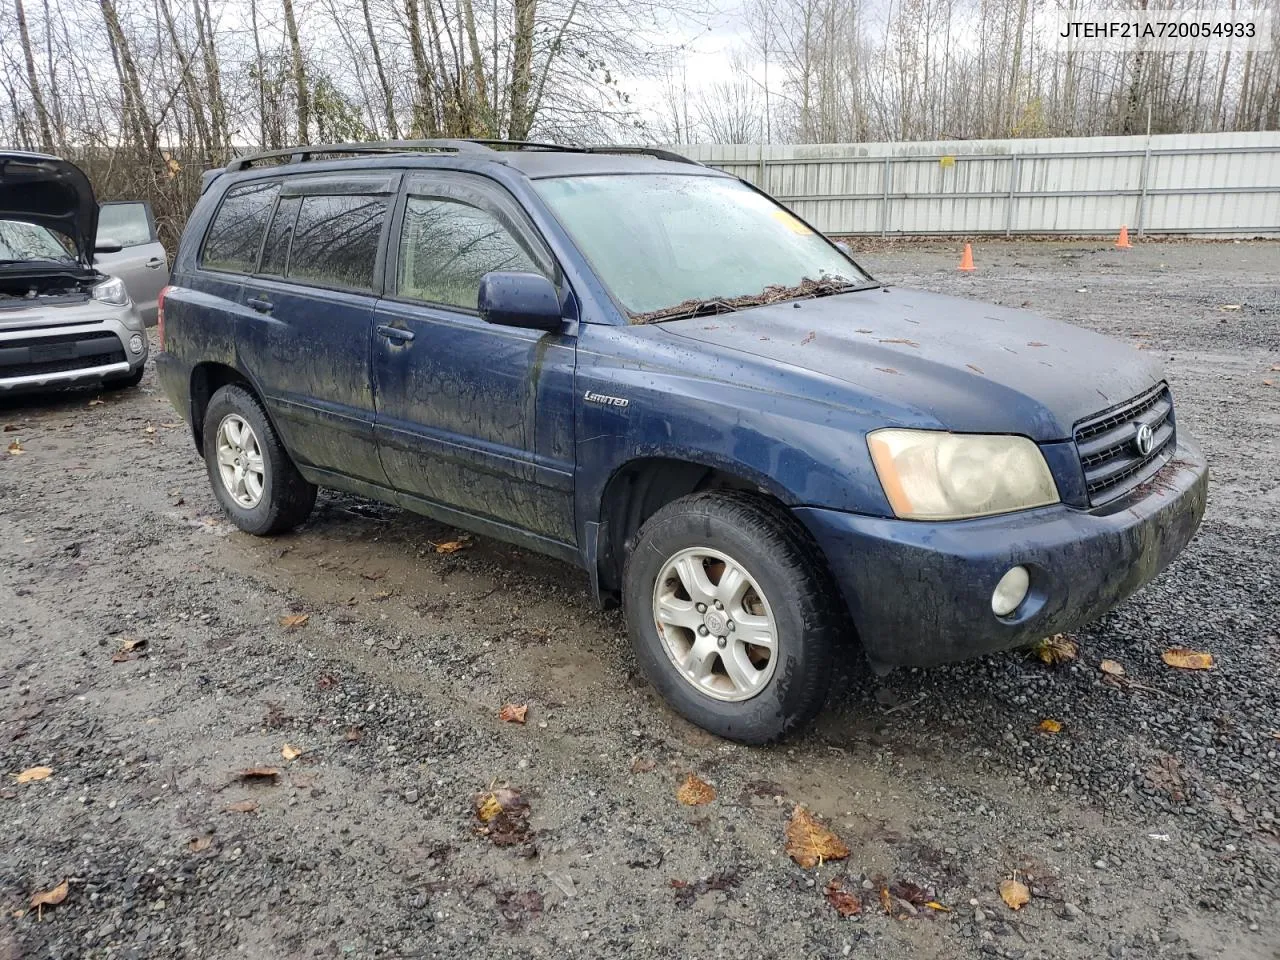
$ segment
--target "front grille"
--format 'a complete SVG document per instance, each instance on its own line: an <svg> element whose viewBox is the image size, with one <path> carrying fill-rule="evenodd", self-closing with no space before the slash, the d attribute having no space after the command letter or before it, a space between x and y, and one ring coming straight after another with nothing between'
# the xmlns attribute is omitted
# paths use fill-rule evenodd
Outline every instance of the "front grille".
<svg viewBox="0 0 1280 960"><path fill-rule="evenodd" d="M1091 505L1097 506L1113 501L1149 478L1171 459L1175 448L1175 425L1172 399L1166 384L1162 383L1155 389L1085 420L1076 426L1074 435ZM1138 437L1143 426L1150 427L1152 438L1150 449L1144 454L1139 450Z"/></svg>
<svg viewBox="0 0 1280 960"><path fill-rule="evenodd" d="M41 375L72 371L126 361L126 354L119 338L111 333L84 333L68 335L50 335L28 338L18 341L0 341L0 380L13 377Z"/></svg>

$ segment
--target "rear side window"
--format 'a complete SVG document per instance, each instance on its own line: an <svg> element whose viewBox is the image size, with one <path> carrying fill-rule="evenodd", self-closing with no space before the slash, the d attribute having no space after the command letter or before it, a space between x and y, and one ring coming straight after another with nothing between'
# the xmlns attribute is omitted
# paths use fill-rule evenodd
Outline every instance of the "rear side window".
<svg viewBox="0 0 1280 960"><path fill-rule="evenodd" d="M493 271L514 271L544 273L518 241L493 214L471 205L451 200L410 197L406 208L400 245L397 290L399 296L473 310L477 309L478 291L482 276Z"/></svg>
<svg viewBox="0 0 1280 960"><path fill-rule="evenodd" d="M263 274L283 276L286 269L292 236L302 199L298 197L285 197L280 200L268 231L259 272Z"/></svg>
<svg viewBox="0 0 1280 960"><path fill-rule="evenodd" d="M279 186L277 182L244 184L228 190L214 218L205 241L200 266L216 270L251 274L255 270L263 238Z"/></svg>
<svg viewBox="0 0 1280 960"><path fill-rule="evenodd" d="M372 290L379 241L387 209L387 196L353 194L302 196L288 259L288 277L322 285L362 291Z"/></svg>
<svg viewBox="0 0 1280 960"><path fill-rule="evenodd" d="M99 214L98 237L113 239L125 248L147 244L155 240L151 218L146 204L142 202L114 202L101 205Z"/></svg>

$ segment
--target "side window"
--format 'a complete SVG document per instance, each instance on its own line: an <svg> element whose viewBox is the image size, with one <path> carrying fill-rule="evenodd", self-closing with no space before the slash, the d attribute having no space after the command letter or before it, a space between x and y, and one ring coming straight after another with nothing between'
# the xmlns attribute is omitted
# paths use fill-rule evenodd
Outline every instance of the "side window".
<svg viewBox="0 0 1280 960"><path fill-rule="evenodd" d="M433 198L410 197L407 202L399 250L397 293L403 297L476 310L480 279L491 271L516 271L546 273L494 215L484 210L458 201Z"/></svg>
<svg viewBox="0 0 1280 960"><path fill-rule="evenodd" d="M245 184L228 190L214 218L205 241L200 265L211 269L251 274L256 268L259 251L279 185L275 182Z"/></svg>
<svg viewBox="0 0 1280 960"><path fill-rule="evenodd" d="M302 198L298 197L285 197L280 200L268 230L259 272L263 274L283 276L287 265L291 241Z"/></svg>
<svg viewBox="0 0 1280 960"><path fill-rule="evenodd" d="M112 202L101 205L99 215L98 236L115 240L125 247L144 245L153 242L155 238L151 220L146 204L142 202Z"/></svg>
<svg viewBox="0 0 1280 960"><path fill-rule="evenodd" d="M364 291L372 290L375 264L380 236L387 209L387 197L366 195L302 196L289 256L288 277L326 285Z"/></svg>

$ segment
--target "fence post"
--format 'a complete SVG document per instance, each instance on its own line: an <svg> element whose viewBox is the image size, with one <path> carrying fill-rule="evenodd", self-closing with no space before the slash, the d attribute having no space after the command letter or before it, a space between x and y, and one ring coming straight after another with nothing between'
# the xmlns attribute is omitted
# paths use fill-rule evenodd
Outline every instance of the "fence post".
<svg viewBox="0 0 1280 960"><path fill-rule="evenodd" d="M1140 190L1136 220L1136 236L1140 238L1144 236L1145 204L1148 187L1148 173L1151 154L1150 139L1148 135L1147 143L1144 151L1140 177Z"/></svg>
<svg viewBox="0 0 1280 960"><path fill-rule="evenodd" d="M1015 153L1012 157L1008 196L1006 206L1006 217L1005 236L1010 237L1014 216L1014 209L1016 202L1016 191L1018 186L1020 173L1020 156Z"/></svg>
<svg viewBox="0 0 1280 960"><path fill-rule="evenodd" d="M759 180L758 187L763 191L768 192L767 177L767 166L765 156L765 146L762 139L759 149L759 158L758 162L759 170L758 176Z"/></svg>
<svg viewBox="0 0 1280 960"><path fill-rule="evenodd" d="M881 217L882 237L887 237L888 231L891 182L891 155L885 155L882 176L882 182L883 188L881 208Z"/></svg>

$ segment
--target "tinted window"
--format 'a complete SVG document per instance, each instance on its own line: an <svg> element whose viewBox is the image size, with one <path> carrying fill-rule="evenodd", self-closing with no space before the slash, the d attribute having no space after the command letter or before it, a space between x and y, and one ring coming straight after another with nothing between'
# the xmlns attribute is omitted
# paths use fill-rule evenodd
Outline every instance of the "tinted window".
<svg viewBox="0 0 1280 960"><path fill-rule="evenodd" d="M253 183L231 188L227 193L214 219L205 242L201 266L221 270L250 273L255 269L261 244L275 197L279 189L279 183Z"/></svg>
<svg viewBox="0 0 1280 960"><path fill-rule="evenodd" d="M300 197L287 197L280 200L268 231L259 272L264 274L281 275L285 273L292 236L299 209L302 201Z"/></svg>
<svg viewBox="0 0 1280 960"><path fill-rule="evenodd" d="M412 197L408 200L400 244L397 290L399 295L435 303L454 305L471 310L476 310L479 284L485 274L492 271L518 271L544 273L507 229L490 212L455 201Z"/></svg>
<svg viewBox="0 0 1280 960"><path fill-rule="evenodd" d="M108 238L116 241L124 247L130 247L149 243L153 240L151 224L146 205L138 201L103 204L100 209L98 232L98 238Z"/></svg>
<svg viewBox="0 0 1280 960"><path fill-rule="evenodd" d="M331 286L362 290L372 290L377 249L387 204L385 196L344 195L340 196L303 196L294 233L289 261L288 276Z"/></svg>

